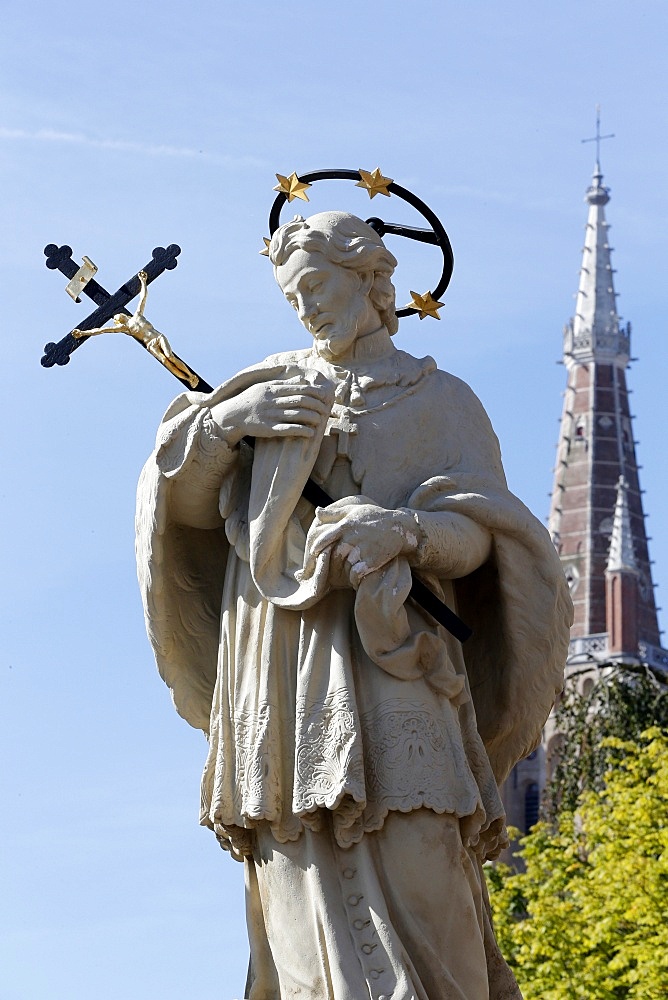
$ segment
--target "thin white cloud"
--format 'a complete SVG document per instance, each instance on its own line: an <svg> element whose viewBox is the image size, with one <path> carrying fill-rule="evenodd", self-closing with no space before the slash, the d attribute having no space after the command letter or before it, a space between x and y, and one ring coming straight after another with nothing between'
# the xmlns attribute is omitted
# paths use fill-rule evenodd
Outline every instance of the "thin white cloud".
<svg viewBox="0 0 668 1000"><path fill-rule="evenodd" d="M76 145L149 156L201 159L225 165L243 167L263 167L267 165L260 159L247 156L237 156L215 153L188 147L175 146L167 144L153 144L121 139L95 138L81 133L69 132L51 129L26 130L0 126L0 140L29 141Z"/></svg>

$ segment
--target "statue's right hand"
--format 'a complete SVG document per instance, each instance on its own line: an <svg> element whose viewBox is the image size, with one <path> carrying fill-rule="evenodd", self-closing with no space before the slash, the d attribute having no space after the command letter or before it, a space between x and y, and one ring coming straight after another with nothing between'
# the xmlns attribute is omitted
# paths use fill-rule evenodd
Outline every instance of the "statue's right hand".
<svg viewBox="0 0 668 1000"><path fill-rule="evenodd" d="M254 385L230 399L214 405L211 409L212 416L228 442L234 446L243 436L262 437L309 437L314 435L317 429L329 417L331 406L331 389L326 386L316 386L303 381L287 380L283 382L267 382Z"/></svg>

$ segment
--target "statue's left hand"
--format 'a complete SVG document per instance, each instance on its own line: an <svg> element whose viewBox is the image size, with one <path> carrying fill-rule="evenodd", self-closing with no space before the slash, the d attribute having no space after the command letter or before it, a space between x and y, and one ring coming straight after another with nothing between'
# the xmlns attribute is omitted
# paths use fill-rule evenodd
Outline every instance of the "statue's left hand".
<svg viewBox="0 0 668 1000"><path fill-rule="evenodd" d="M330 546L337 562L343 560L347 566L351 586L356 589L363 578L381 567L399 555L408 555L416 550L419 542L418 529L415 519L408 510L388 510L376 505L365 496L344 498L325 508L317 508L314 520L308 532L306 547L307 553L307 565Z"/></svg>

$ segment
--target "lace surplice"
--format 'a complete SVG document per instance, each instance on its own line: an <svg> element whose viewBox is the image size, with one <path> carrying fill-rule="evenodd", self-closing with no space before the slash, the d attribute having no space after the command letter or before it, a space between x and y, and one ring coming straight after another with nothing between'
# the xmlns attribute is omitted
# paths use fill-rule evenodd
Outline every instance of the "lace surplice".
<svg viewBox="0 0 668 1000"><path fill-rule="evenodd" d="M332 590L311 608L296 612L259 599L248 561L243 499L248 486L248 468L235 467L220 493L232 546L226 570L217 683L212 707L209 754L202 782L202 822L215 828L221 840L241 855L253 844L247 831L265 819L278 841L295 840L305 826L318 829L321 808L332 812L335 836L342 846L358 841L365 832L380 828L389 810L410 811L423 806L458 816L473 842L486 830L493 851L501 834L503 812L495 782L475 725L459 644L442 636L443 655L461 693L453 700L430 688L422 678L410 682L388 675L367 656L355 626L352 590ZM335 498L359 494L368 471L360 444L393 405L414 411L415 395L436 368L431 360L412 360L402 368L397 359L379 375L335 371L320 361L324 374L337 379L336 402L313 472ZM295 514L306 532L313 510L301 502ZM409 616L424 625L421 613L411 607ZM403 485L404 502L417 483ZM298 683L305 670L311 675L307 684ZM394 499L386 494L379 501L391 505ZM453 600L452 590L446 582L447 598ZM353 428L344 437L340 427Z"/></svg>

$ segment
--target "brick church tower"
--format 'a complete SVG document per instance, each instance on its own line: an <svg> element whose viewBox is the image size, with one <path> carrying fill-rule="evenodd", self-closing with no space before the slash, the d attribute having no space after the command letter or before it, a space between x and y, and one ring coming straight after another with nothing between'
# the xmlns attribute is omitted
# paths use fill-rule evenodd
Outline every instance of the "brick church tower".
<svg viewBox="0 0 668 1000"><path fill-rule="evenodd" d="M575 610L567 670L582 672L586 665L612 661L644 664L668 670L668 650L662 649L655 601L626 377L630 356L631 324L623 325L617 311L608 224L604 212L610 199L598 161L586 197L588 211L575 314L564 330L563 358L567 376L548 526L568 579ZM542 747L516 766L502 789L509 823L526 832L536 821L550 757L559 739L549 722ZM581 684L593 683L584 676Z"/></svg>
<svg viewBox="0 0 668 1000"><path fill-rule="evenodd" d="M575 314L564 330L563 356L567 377L548 526L569 582L575 609L569 664L579 665L592 660L644 661L658 667L668 666L668 655L661 647L626 377L630 356L631 324L622 325L617 309L605 208L610 199L598 162L585 199L589 205Z"/></svg>

